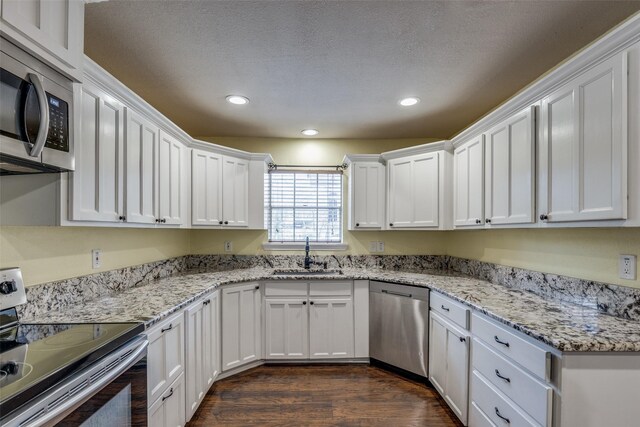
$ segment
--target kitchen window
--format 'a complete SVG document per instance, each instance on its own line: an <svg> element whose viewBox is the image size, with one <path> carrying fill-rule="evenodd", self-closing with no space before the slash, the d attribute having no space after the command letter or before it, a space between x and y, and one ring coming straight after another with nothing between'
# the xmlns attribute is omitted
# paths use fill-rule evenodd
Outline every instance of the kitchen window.
<svg viewBox="0 0 640 427"><path fill-rule="evenodd" d="M265 179L265 223L268 229L268 243L264 246L269 249L294 249L304 244L307 236L314 249L341 249L342 243L342 171L307 171L271 170Z"/></svg>

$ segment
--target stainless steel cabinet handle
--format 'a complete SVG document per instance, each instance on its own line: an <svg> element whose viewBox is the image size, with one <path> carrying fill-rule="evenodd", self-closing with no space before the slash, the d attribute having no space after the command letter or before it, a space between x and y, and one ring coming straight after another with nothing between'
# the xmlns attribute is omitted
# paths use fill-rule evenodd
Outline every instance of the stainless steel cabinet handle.
<svg viewBox="0 0 640 427"><path fill-rule="evenodd" d="M37 95L40 112L40 121L36 140L28 154L32 157L38 157L42 153L47 137L50 121L49 112L49 108L46 94L39 76L33 73L29 73L27 76L29 80L33 85Z"/></svg>
<svg viewBox="0 0 640 427"><path fill-rule="evenodd" d="M441 309L446 311L448 312L451 310L443 305L441 305Z"/></svg>
<svg viewBox="0 0 640 427"><path fill-rule="evenodd" d="M170 390L170 392L166 397L165 395L162 399L163 403L164 401L172 396L174 392L174 390L172 387Z"/></svg>
<svg viewBox="0 0 640 427"><path fill-rule="evenodd" d="M495 412L497 416L503 420L508 424L510 424L510 419L501 415L499 410L496 406L495 408Z"/></svg>
<svg viewBox="0 0 640 427"><path fill-rule="evenodd" d="M510 383L510 378L502 376L497 368L496 370L495 368L495 375L499 378L507 382L508 383Z"/></svg>
<svg viewBox="0 0 640 427"><path fill-rule="evenodd" d="M498 338L497 334L495 337L494 335L494 340L498 343L507 347L510 347L509 342L502 341Z"/></svg>
<svg viewBox="0 0 640 427"><path fill-rule="evenodd" d="M412 294L408 294L399 292L391 291L383 289L381 292L386 294L399 296L411 298L412 296Z"/></svg>
<svg viewBox="0 0 640 427"><path fill-rule="evenodd" d="M173 325L171 324L169 324L169 326L167 328L161 329L161 333L163 333L172 329Z"/></svg>

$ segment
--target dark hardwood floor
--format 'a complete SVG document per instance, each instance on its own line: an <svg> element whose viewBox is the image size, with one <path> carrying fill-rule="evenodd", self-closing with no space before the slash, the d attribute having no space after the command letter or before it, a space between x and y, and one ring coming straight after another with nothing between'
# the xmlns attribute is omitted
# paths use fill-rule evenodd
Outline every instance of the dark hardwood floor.
<svg viewBox="0 0 640 427"><path fill-rule="evenodd" d="M246 426L250 425L271 426L381 426L390 427L413 426L446 427L462 425L433 388L427 385L407 379L394 373L369 365L333 365L281 366L262 366L215 383L187 426Z"/></svg>

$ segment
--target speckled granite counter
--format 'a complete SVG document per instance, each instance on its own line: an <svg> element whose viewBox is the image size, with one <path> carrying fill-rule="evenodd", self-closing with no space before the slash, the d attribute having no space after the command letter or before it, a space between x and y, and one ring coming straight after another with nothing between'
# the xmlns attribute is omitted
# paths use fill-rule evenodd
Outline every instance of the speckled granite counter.
<svg viewBox="0 0 640 427"><path fill-rule="evenodd" d="M324 275L320 277L292 276L285 277L273 277L273 269L258 267L226 271L200 273L196 272L180 274L89 301L81 306L70 307L60 312L51 311L33 318L23 317L22 322L54 323L71 322L144 322L148 327L193 302L206 293L222 285L251 281L278 280L306 280L359 279L378 280L427 287L464 303L496 320L528 335L561 351L569 352L584 351L640 351L640 322L618 318L601 313L593 308L545 299L532 293L445 271L421 272L388 271L377 269L344 268L343 275Z"/></svg>

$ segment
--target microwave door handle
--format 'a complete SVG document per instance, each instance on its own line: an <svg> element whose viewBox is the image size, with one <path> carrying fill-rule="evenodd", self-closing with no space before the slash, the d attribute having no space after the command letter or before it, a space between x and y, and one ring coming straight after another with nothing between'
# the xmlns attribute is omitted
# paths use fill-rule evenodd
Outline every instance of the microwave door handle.
<svg viewBox="0 0 640 427"><path fill-rule="evenodd" d="M42 153L47 137L50 122L48 102L46 94L40 78L37 74L29 73L28 76L29 81L33 84L37 95L40 112L40 120L38 132L36 140L29 154L32 157L38 157Z"/></svg>

